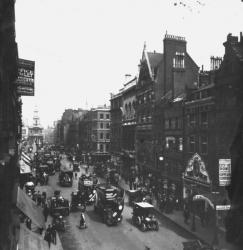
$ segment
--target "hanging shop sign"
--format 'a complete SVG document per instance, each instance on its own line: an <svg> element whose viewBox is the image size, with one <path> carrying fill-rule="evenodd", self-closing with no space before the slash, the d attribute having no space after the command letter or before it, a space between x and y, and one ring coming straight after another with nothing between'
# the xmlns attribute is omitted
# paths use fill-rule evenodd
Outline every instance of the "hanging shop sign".
<svg viewBox="0 0 243 250"><path fill-rule="evenodd" d="M21 59L19 57L18 62L18 76L16 81L17 87L17 91L18 95L25 96L34 96L34 80L35 66L35 62L33 61Z"/></svg>
<svg viewBox="0 0 243 250"><path fill-rule="evenodd" d="M226 186L230 185L231 175L231 159L219 159L219 185L222 186Z"/></svg>

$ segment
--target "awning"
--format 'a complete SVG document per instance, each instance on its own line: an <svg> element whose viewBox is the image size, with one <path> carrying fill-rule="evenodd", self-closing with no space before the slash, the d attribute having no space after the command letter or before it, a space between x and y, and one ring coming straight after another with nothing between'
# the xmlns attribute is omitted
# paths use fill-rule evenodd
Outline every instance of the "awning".
<svg viewBox="0 0 243 250"><path fill-rule="evenodd" d="M31 169L30 165L26 163L26 162L21 159L20 161L19 159L20 174L22 174L31 173Z"/></svg>
<svg viewBox="0 0 243 250"><path fill-rule="evenodd" d="M49 247L47 241L44 240L41 235L37 234L26 228L25 224L20 224L20 230L19 239L18 250L49 250Z"/></svg>
<svg viewBox="0 0 243 250"><path fill-rule="evenodd" d="M16 206L27 216L31 219L34 224L39 227L45 229L45 221L43 213L43 209L39 206L30 198L25 194L23 190L18 187L17 202Z"/></svg>

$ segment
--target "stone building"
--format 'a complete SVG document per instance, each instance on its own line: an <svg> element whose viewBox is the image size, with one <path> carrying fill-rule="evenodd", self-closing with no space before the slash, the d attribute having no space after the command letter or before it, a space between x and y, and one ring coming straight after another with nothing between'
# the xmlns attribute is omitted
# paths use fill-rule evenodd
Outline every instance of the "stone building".
<svg viewBox="0 0 243 250"><path fill-rule="evenodd" d="M122 92L122 109L123 113L122 118L122 138L121 142L122 162L122 167L123 165L122 171L123 175L128 179L128 177L131 173L132 172L132 168L135 168L136 163L135 162L135 140L136 118L136 83L137 79L136 77L125 83Z"/></svg>
<svg viewBox="0 0 243 250"><path fill-rule="evenodd" d="M88 157L88 160L94 162L104 162L110 159L110 107L105 106L98 106L97 108L93 108L86 113L82 121L80 121L79 130L80 131L79 135L80 149L83 153L84 159Z"/></svg>
<svg viewBox="0 0 243 250"><path fill-rule="evenodd" d="M118 94L111 94L110 103L110 108L111 106L110 112L111 118L110 116L111 121L110 132L111 132L110 141L110 146L111 162L119 168L120 168L121 161L122 155L122 104L123 106L122 97L122 89L121 89Z"/></svg>

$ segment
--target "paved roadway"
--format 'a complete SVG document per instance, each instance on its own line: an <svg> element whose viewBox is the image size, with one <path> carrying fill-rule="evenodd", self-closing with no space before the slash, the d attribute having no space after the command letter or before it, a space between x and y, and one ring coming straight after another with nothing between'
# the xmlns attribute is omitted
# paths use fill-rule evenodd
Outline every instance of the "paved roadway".
<svg viewBox="0 0 243 250"><path fill-rule="evenodd" d="M65 218L66 230L64 233L59 233L60 238L64 250L140 250L148 249L155 250L178 250L183 249L182 242L188 240L191 236L185 231L168 221L162 218L159 219L160 228L158 232L153 231L142 232L131 224L131 215L132 209L128 206L126 204L123 212L123 219L122 223L116 226L110 227L102 223L101 219L93 210L93 206L87 207L86 220L88 227L89 228L80 230L78 227L80 215L80 212L72 212L69 216ZM58 174L49 178L50 190L60 189L64 198L70 199L70 195L73 190L77 189L77 180L74 180L73 187L59 187L57 179Z"/></svg>

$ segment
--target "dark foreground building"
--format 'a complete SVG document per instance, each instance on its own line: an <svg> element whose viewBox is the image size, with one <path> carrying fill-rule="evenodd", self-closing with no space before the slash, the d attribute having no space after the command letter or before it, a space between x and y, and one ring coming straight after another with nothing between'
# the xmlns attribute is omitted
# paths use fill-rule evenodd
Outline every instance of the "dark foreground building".
<svg viewBox="0 0 243 250"><path fill-rule="evenodd" d="M17 164L18 148L17 143L21 136L21 100L17 95L17 93L15 81L17 77L18 50L15 40L15 12L14 7L15 1L6 0L1 2L0 7L0 88L0 249L7 250L17 249L18 225L15 214L15 209L16 199L14 199L14 194L16 191L15 184L18 176L17 172Z"/></svg>

